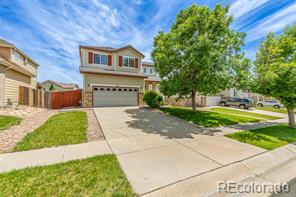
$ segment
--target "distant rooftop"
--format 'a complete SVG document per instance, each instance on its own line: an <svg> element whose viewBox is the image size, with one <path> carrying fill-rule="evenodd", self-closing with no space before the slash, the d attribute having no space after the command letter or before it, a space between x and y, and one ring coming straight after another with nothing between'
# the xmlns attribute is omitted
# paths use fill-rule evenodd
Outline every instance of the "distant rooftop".
<svg viewBox="0 0 296 197"><path fill-rule="evenodd" d="M41 83L42 84L48 82L53 83L63 88L75 88L75 87L79 89L79 86L77 84L71 83L64 83L51 80L47 80Z"/></svg>

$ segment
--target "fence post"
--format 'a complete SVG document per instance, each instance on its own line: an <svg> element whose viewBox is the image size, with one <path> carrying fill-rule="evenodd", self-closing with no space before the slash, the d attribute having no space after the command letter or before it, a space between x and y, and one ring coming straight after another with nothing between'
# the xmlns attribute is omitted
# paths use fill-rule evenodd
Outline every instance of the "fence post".
<svg viewBox="0 0 296 197"><path fill-rule="evenodd" d="M19 105L22 105L23 103L23 96L24 92L23 91L23 87L21 86L19 86Z"/></svg>

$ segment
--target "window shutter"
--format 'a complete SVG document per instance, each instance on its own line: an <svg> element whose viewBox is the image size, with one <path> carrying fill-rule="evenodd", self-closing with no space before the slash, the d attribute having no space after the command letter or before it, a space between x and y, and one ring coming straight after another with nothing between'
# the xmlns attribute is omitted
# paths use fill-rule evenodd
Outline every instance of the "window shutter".
<svg viewBox="0 0 296 197"><path fill-rule="evenodd" d="M135 58L135 68L138 68L138 58Z"/></svg>
<svg viewBox="0 0 296 197"><path fill-rule="evenodd" d="M121 68L122 66L122 56L119 56L119 60L118 64Z"/></svg>
<svg viewBox="0 0 296 197"><path fill-rule="evenodd" d="M92 52L88 52L88 62L89 64L93 64L93 53Z"/></svg>
<svg viewBox="0 0 296 197"><path fill-rule="evenodd" d="M112 66L112 55L108 55L108 65L111 66Z"/></svg>

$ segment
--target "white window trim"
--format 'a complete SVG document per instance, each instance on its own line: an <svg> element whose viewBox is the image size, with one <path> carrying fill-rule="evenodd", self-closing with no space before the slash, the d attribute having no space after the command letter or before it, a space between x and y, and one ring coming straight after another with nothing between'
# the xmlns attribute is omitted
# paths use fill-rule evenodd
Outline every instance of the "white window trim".
<svg viewBox="0 0 296 197"><path fill-rule="evenodd" d="M135 67L135 60L137 57L128 56L122 55L122 64L124 68L134 69L138 69ZM134 67L125 66L124 63L123 58L125 58L123 57L128 58L128 62L129 62L129 58L133 58L134 60ZM138 63L139 64L139 61L138 59ZM140 66L138 65L138 67Z"/></svg>
<svg viewBox="0 0 296 197"><path fill-rule="evenodd" d="M93 52L93 64L96 65L105 66L109 66L109 62L108 57L109 54L100 53L96 52ZM107 56L107 64L101 64L101 55ZM98 55L100 55L100 64L95 63L95 54Z"/></svg>

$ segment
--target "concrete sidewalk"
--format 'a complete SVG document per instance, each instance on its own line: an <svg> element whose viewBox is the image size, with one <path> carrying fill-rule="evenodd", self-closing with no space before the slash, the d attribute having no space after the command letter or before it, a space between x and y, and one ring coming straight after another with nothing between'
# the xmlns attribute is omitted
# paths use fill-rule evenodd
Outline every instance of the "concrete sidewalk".
<svg viewBox="0 0 296 197"><path fill-rule="evenodd" d="M188 178L168 185L142 195L146 197L175 197L184 196L188 197L205 196L211 197L214 196L227 196L231 193L222 193L218 191L218 182L231 182L247 184L257 183L258 184L273 184L286 183L296 177L296 146L291 144L285 146L242 161L237 162L194 176ZM230 194L237 196L268 196L272 193L245 193L243 194Z"/></svg>
<svg viewBox="0 0 296 197"><path fill-rule="evenodd" d="M35 150L18 152L12 153L0 154L0 172L4 172L28 167L48 165L72 160L81 159L97 155L108 154L112 153L106 141L102 140L103 141L98 141L81 144L69 145L62 146L50 148L39 149Z"/></svg>

